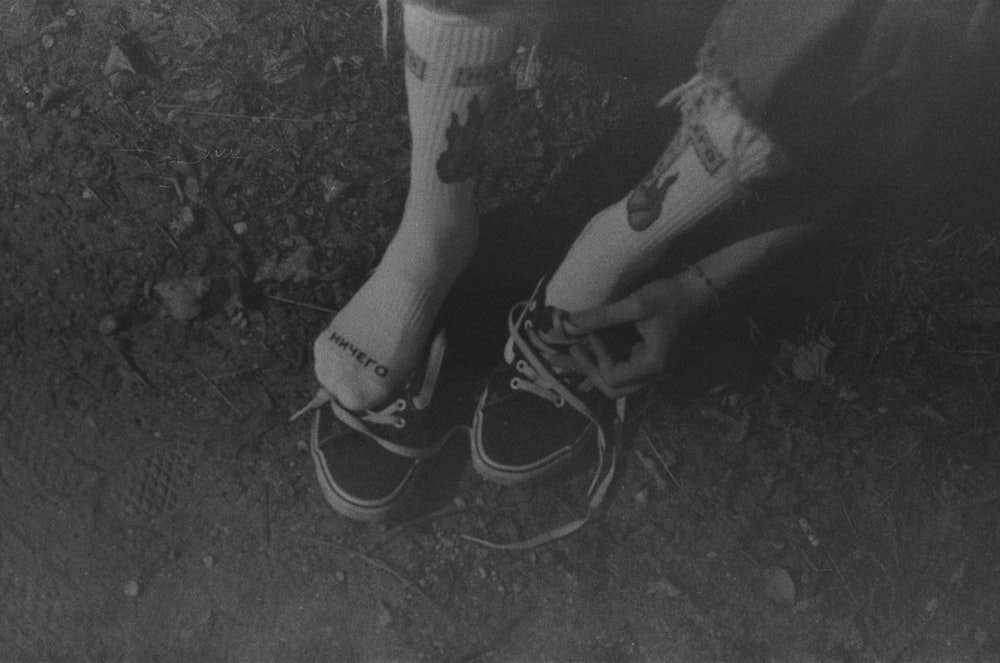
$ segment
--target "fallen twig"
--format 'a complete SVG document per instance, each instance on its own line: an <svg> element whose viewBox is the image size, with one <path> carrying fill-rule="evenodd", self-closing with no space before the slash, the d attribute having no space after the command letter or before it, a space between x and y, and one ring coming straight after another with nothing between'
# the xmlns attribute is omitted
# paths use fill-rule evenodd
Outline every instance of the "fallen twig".
<svg viewBox="0 0 1000 663"><path fill-rule="evenodd" d="M297 118L279 117L225 113L193 110L181 104L170 104L162 103L161 106L189 114L215 118L245 120L256 122L262 121L275 122L286 122L306 124L323 124L349 126L354 126L360 123L356 121L333 120L306 118Z"/></svg>
<svg viewBox="0 0 1000 663"><path fill-rule="evenodd" d="M224 401L238 416L242 418L243 414L239 408L231 401L212 379L196 366L195 370Z"/></svg>
<svg viewBox="0 0 1000 663"><path fill-rule="evenodd" d="M267 298L278 302L310 309L327 313L336 313L337 310L289 299L275 295L265 294Z"/></svg>

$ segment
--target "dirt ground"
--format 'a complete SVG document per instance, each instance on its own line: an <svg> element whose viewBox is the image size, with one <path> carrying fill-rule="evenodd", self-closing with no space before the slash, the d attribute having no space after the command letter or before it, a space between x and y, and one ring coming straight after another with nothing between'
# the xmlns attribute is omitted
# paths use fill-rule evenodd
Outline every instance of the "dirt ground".
<svg viewBox="0 0 1000 663"><path fill-rule="evenodd" d="M590 458L567 476L532 489L504 489L485 483L467 465L465 440L456 439L441 461L441 481L420 515L401 523L363 525L340 518L323 502L307 450L308 423L287 420L312 395L311 340L364 279L395 229L406 193L408 141L398 42L382 57L376 4L368 0L124 1L5 0L0 6L0 661L1000 661L1000 232L991 185L895 189L844 212L872 233L846 233L836 260L819 270L785 275L697 329L669 378L632 400L618 480L607 508L578 534L519 554L485 549L462 535L517 541L569 520L584 509ZM564 34L546 54L538 88L506 92L479 188L487 248L476 273L448 306L456 328L449 386L456 422L468 417L489 366L499 360L506 306L550 266L573 226L626 190L657 155L667 130L650 109L658 94L684 79L690 59L643 58L649 26L614 67L595 66L613 46ZM692 26L712 16L680 1ZM681 51L696 46L698 31L675 35ZM533 242L521 228L550 219Z"/></svg>

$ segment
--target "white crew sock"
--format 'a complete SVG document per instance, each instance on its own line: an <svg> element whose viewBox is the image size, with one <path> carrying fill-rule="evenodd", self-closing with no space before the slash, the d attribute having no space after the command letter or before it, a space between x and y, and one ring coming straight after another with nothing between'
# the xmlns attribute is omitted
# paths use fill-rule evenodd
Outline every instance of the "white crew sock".
<svg viewBox="0 0 1000 663"><path fill-rule="evenodd" d="M403 18L407 46L405 74L412 145L410 187L400 226L374 273L314 343L315 371L320 383L346 408L354 411L377 407L406 383L424 355L431 328L450 287L472 257L478 236L478 221L474 208L474 176L479 160L478 140L492 106L494 91L517 46L517 17L511 13L484 14L471 18L406 3Z"/></svg>
<svg viewBox="0 0 1000 663"><path fill-rule="evenodd" d="M747 119L722 86L708 81L699 74L665 99L678 101L682 114L682 125L652 171L628 196L594 216L585 227L546 286L546 304L571 313L601 305L620 297L661 258L673 239L712 212L742 197L745 183L781 173L785 163L780 150L764 133Z"/></svg>

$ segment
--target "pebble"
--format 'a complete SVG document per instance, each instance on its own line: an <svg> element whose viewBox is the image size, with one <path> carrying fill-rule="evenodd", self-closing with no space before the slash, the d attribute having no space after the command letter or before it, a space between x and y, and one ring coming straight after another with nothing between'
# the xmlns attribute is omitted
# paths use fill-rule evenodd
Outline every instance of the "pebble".
<svg viewBox="0 0 1000 663"><path fill-rule="evenodd" d="M216 563L216 559L214 555L210 554L205 554L202 558L202 562L206 569L213 569Z"/></svg>
<svg viewBox="0 0 1000 663"><path fill-rule="evenodd" d="M379 602L378 625L382 628L386 628L393 624L394 618L391 612L383 602Z"/></svg>
<svg viewBox="0 0 1000 663"><path fill-rule="evenodd" d="M242 221L233 224L233 230L236 235L239 236L245 235L248 231L249 227L247 223Z"/></svg>
<svg viewBox="0 0 1000 663"><path fill-rule="evenodd" d="M117 318L114 314L108 314L101 319L98 324L98 329L99 333L106 336L115 333L119 327L119 322Z"/></svg>
<svg viewBox="0 0 1000 663"><path fill-rule="evenodd" d="M681 590L674 585L667 577L661 577L649 583L646 591L647 595L653 595L664 594L669 598L675 598L681 595Z"/></svg>
<svg viewBox="0 0 1000 663"><path fill-rule="evenodd" d="M138 596L140 589L139 585L137 581L133 579L127 582L123 587L123 591L126 596L133 598Z"/></svg>

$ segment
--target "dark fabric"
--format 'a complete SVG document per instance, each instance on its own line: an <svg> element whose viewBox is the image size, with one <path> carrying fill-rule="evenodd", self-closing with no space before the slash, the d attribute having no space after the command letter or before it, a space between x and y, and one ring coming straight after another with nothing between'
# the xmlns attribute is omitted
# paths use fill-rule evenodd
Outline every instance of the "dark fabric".
<svg viewBox="0 0 1000 663"><path fill-rule="evenodd" d="M933 113L940 107L950 80L963 71L968 58L983 44L983 31L996 33L995 17L982 11L993 3L976 0L729 0L709 30L699 57L699 70L729 82L751 114L761 121L770 134L807 168L823 169L819 159L831 165L831 147L856 161L884 167L902 157L921 137Z"/></svg>

